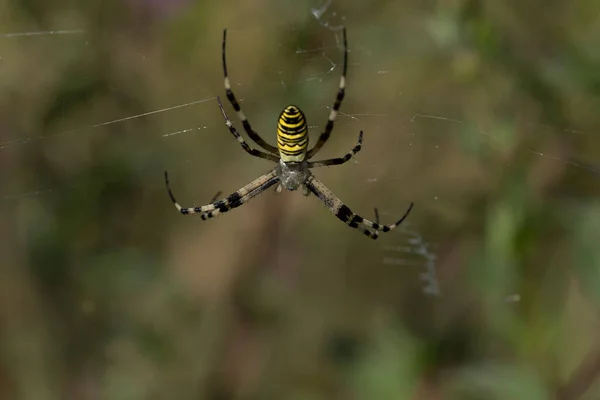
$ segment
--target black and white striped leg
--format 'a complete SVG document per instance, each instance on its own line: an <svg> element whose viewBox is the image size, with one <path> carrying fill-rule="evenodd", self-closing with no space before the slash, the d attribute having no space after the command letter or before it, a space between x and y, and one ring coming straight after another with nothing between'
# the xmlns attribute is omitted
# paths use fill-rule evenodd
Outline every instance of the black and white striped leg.
<svg viewBox="0 0 600 400"><path fill-rule="evenodd" d="M168 177L168 173L165 170L165 182L169 196L177 209L182 215L200 214L201 219L206 220L240 206L278 182L278 178L275 170L263 175L232 194L221 200L214 201L210 204L198 207L184 208L177 202L171 190Z"/></svg>
<svg viewBox="0 0 600 400"><path fill-rule="evenodd" d="M333 129L335 120L345 95L345 87L347 71L347 66L348 54L346 33L346 29L344 26L343 31L344 57L344 62L342 74L340 81L340 85L338 93L332 109L329 116L324 132L320 136L314 147L307 152L307 158L309 159L317 153L327 141Z"/></svg>
<svg viewBox="0 0 600 400"><path fill-rule="evenodd" d="M228 76L226 60L226 38L227 30L225 29L223 33L222 53L222 57L224 76L224 84L227 97L242 122L244 129L251 139L264 149L269 152L276 154L278 151L276 147L269 144L261 138L259 134L253 131L249 122L242 110L231 88L231 85Z"/></svg>
<svg viewBox="0 0 600 400"><path fill-rule="evenodd" d="M228 117L221 102L219 97L217 97L217 102L225 120L225 123L229 130L241 145L244 150L251 155L257 157L264 159L270 160L274 162L279 162L279 157L272 154L266 153L256 149L251 148L243 138L237 131Z"/></svg>
<svg viewBox="0 0 600 400"><path fill-rule="evenodd" d="M338 165L344 164L348 161L356 154L360 151L362 147L363 137L363 131L361 131L359 135L358 142L351 151L342 157L325 160L320 161L308 162L308 167L311 168L327 166Z"/></svg>
<svg viewBox="0 0 600 400"><path fill-rule="evenodd" d="M330 210L339 219L351 227L362 229L363 233L373 239L377 239L380 232L388 232L400 225L409 214L413 206L412 202L404 215L396 223L389 225L382 225L377 222L373 222L362 217L354 213L322 183L312 176L306 184L307 188L319 198ZM378 213L376 213L376 219L378 219Z"/></svg>

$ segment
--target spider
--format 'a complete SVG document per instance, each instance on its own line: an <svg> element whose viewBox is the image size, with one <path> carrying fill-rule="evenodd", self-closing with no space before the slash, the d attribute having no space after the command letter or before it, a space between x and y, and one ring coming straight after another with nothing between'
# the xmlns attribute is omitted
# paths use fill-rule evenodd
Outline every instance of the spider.
<svg viewBox="0 0 600 400"><path fill-rule="evenodd" d="M209 219L242 205L277 183L277 193L284 188L291 191L302 188L304 196L315 194L334 215L352 228L362 229L363 233L373 239L378 239L380 231L389 232L398 226L409 214L413 206L412 202L403 216L396 223L389 225L380 225L376 209L376 222L365 219L351 211L346 205L311 173L312 168L344 164L362 149L363 131L359 134L358 141L351 151L342 157L318 161L309 161L322 147L330 137L337 114L345 95L348 54L345 26L343 30L344 61L339 90L325 128L314 147L308 149L309 135L305 116L298 106L288 105L280 114L277 127L277 147L268 144L251 127L232 90L227 70L226 57L226 45L227 29L223 31L222 58L226 96L233 107L242 123L244 130L253 141L263 148L266 152L252 148L248 144L240 135L227 115L218 96L218 104L228 129L246 152L253 156L275 162L276 167L225 198L200 207L183 208L176 200L170 188L167 170L165 173L165 181L168 193L177 210L184 215L199 214L202 220Z"/></svg>

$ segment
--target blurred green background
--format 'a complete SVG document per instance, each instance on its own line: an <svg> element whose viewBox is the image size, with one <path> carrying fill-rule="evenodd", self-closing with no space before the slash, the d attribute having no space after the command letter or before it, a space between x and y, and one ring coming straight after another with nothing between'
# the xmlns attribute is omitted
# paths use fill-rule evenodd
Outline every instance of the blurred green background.
<svg viewBox="0 0 600 400"><path fill-rule="evenodd" d="M600 267L600 136L600 3L591 0L561 1L256 1L132 0L86 1L0 0L0 399L600 399ZM372 241L341 223L314 198L271 190L238 209L210 221L178 215L165 192L162 170L169 169L174 193L183 206L207 204L218 190L229 194L270 169L270 163L246 155L225 127L214 97L224 95L220 57L222 30L228 28L228 64L234 90L254 128L274 144L277 117L285 104L297 104L306 112L313 142L323 128L338 87L342 59L339 26L347 25L350 54L347 95L331 139L316 159L340 156L351 149L363 129L366 143L354 162L314 171L348 206L368 219L378 206L383 222L395 221L414 200L413 212L401 228ZM227 102L225 108L240 131L241 125Z"/></svg>

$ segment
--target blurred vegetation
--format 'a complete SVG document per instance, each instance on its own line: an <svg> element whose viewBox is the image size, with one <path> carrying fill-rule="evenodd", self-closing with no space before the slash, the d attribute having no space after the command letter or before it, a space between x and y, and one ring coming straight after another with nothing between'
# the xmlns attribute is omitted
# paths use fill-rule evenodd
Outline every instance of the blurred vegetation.
<svg viewBox="0 0 600 400"><path fill-rule="evenodd" d="M343 2L143 0L78 1L0 0L0 254L0 399L600 399L600 245L600 135L600 3L590 0L501 2L488 0ZM400 215L412 200L416 205L405 226L433 247L439 296L428 295L420 278L422 258L401 251L413 243L400 228L374 242L343 225L313 198L270 191L236 210L208 222L177 215L164 189L163 169L170 170L174 192L184 205L206 204L217 191L232 192L267 170L270 164L246 155L225 128L214 97L224 95L220 57L222 28L228 28L228 59L232 83L254 128L273 144L276 119L284 104L297 103L308 115L313 141L325 123L338 86L342 56L338 26L348 26L350 56L347 95L331 139L320 154L324 159L346 153L364 129L366 142L356 162L314 172L354 210L368 218L376 205L385 223ZM382 262L396 248L396 263ZM229 103L226 109L241 130Z"/></svg>

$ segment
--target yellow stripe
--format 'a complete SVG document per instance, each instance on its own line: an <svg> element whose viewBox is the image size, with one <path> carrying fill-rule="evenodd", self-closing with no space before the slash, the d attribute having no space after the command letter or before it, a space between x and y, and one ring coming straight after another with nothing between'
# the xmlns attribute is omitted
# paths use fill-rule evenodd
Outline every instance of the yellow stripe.
<svg viewBox="0 0 600 400"><path fill-rule="evenodd" d="M278 147L279 149L283 149L291 151L296 151L296 149L302 150L306 148L308 144L308 140L305 140L299 143L285 143L278 140Z"/></svg>
<svg viewBox="0 0 600 400"><path fill-rule="evenodd" d="M295 139L289 139L280 135L277 137L277 141L282 143L283 144L301 144L308 141L308 136L304 136L304 137L298 139L294 138Z"/></svg>

